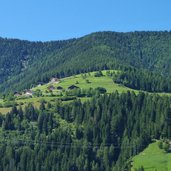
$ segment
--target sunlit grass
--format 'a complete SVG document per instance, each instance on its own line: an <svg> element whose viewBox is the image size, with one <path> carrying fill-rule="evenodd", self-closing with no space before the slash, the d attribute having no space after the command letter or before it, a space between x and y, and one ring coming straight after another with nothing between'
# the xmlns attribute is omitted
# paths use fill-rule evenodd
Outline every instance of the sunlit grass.
<svg viewBox="0 0 171 171"><path fill-rule="evenodd" d="M158 142L157 142L150 144L146 149L139 154L133 158L133 164L132 171L135 171L135 168L140 168L142 166L144 167L145 171L170 171L171 169L171 153L167 153L163 150L158 147Z"/></svg>

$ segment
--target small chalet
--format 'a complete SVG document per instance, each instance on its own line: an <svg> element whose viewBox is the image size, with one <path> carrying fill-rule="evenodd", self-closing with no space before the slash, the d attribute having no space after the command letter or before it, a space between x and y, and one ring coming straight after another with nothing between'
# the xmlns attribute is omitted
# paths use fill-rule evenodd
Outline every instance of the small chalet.
<svg viewBox="0 0 171 171"><path fill-rule="evenodd" d="M39 81L37 86L39 87L43 85L45 83L41 82L40 83Z"/></svg>
<svg viewBox="0 0 171 171"><path fill-rule="evenodd" d="M72 85L68 87L68 90L78 89L80 87L74 86L76 85Z"/></svg>
<svg viewBox="0 0 171 171"><path fill-rule="evenodd" d="M51 78L50 83L59 83L59 79L57 78Z"/></svg>
<svg viewBox="0 0 171 171"><path fill-rule="evenodd" d="M34 93L33 92L32 90L28 90L25 92L25 96L28 97L32 97Z"/></svg>
<svg viewBox="0 0 171 171"><path fill-rule="evenodd" d="M55 87L52 85L48 86L47 89L51 91L55 90Z"/></svg>
<svg viewBox="0 0 171 171"><path fill-rule="evenodd" d="M18 92L14 92L14 97L20 97L22 94Z"/></svg>
<svg viewBox="0 0 171 171"><path fill-rule="evenodd" d="M59 87L58 85L57 90L62 90L64 88L60 86Z"/></svg>

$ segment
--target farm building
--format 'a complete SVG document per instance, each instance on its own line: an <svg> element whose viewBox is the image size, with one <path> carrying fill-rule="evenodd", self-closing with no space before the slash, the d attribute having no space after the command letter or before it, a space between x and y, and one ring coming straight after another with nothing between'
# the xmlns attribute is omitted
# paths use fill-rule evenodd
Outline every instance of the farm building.
<svg viewBox="0 0 171 171"><path fill-rule="evenodd" d="M14 96L17 97L21 96L22 94L18 92L14 92Z"/></svg>
<svg viewBox="0 0 171 171"><path fill-rule="evenodd" d="M34 93L32 90L27 90L24 95L27 97L32 97Z"/></svg>
<svg viewBox="0 0 171 171"><path fill-rule="evenodd" d="M72 85L68 87L68 90L78 89L80 87L74 86L76 85Z"/></svg>
<svg viewBox="0 0 171 171"><path fill-rule="evenodd" d="M59 83L60 80L57 78L51 78L50 83Z"/></svg>
<svg viewBox="0 0 171 171"><path fill-rule="evenodd" d="M51 91L55 90L55 87L52 85L48 86L47 89Z"/></svg>
<svg viewBox="0 0 171 171"><path fill-rule="evenodd" d="M64 88L60 86L59 87L58 85L57 90L62 90Z"/></svg>

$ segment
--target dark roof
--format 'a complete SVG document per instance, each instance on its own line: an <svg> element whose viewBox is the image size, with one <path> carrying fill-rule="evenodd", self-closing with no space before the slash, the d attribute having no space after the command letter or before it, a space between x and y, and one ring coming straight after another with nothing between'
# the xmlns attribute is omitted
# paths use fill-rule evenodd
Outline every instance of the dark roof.
<svg viewBox="0 0 171 171"><path fill-rule="evenodd" d="M80 88L74 85L72 85L67 88L69 89L73 89Z"/></svg>
<svg viewBox="0 0 171 171"><path fill-rule="evenodd" d="M59 79L57 78L51 78L51 80L49 81L54 82L59 81Z"/></svg>
<svg viewBox="0 0 171 171"><path fill-rule="evenodd" d="M33 91L31 90L27 90L26 93L33 93Z"/></svg>
<svg viewBox="0 0 171 171"><path fill-rule="evenodd" d="M14 96L18 96L23 94L19 92L14 92Z"/></svg>
<svg viewBox="0 0 171 171"><path fill-rule="evenodd" d="M62 90L64 88L60 86L57 87L58 90Z"/></svg>
<svg viewBox="0 0 171 171"><path fill-rule="evenodd" d="M50 89L52 89L56 88L52 85L51 85L46 88Z"/></svg>

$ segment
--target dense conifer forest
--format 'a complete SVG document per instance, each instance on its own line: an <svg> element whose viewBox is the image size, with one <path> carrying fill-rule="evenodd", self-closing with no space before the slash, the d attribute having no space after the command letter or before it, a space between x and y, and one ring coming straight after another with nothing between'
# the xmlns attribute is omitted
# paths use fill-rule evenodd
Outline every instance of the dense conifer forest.
<svg viewBox="0 0 171 171"><path fill-rule="evenodd" d="M116 78L114 78L114 82L117 83L122 84L130 88L136 89L138 90L142 90L150 92L171 92L171 81L170 77L166 76L163 76L159 74L150 72L149 71L145 71L132 69L130 68L131 69L127 69L119 74L118 74Z"/></svg>
<svg viewBox="0 0 171 171"><path fill-rule="evenodd" d="M11 112L4 116L1 115L0 119L1 133L1 142L0 149L1 153L0 170L18 170L16 171L31 170L62 170L66 171L70 170L97 171L104 170L111 171L130 170L131 164L128 159L137 154L149 144L153 139L166 138L170 138L170 132L171 130L168 121L171 117L171 109L170 107L171 97L161 97L157 95L152 95L141 93L137 95L130 92L120 94L116 92L109 95L96 96L89 101L82 103L79 101L74 101L73 103L63 104L57 100L54 106L42 102L39 109L35 109L30 103L24 110L20 108L13 107Z"/></svg>

